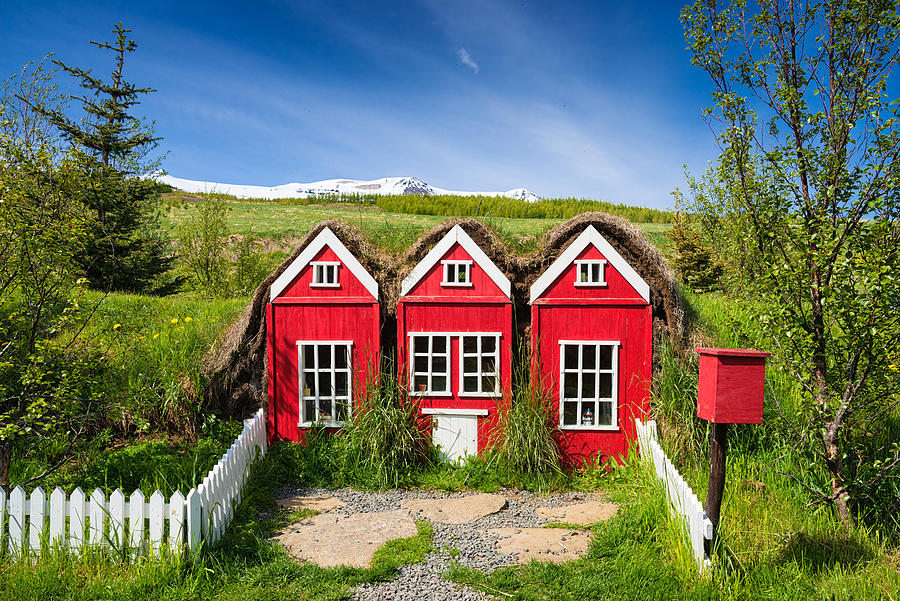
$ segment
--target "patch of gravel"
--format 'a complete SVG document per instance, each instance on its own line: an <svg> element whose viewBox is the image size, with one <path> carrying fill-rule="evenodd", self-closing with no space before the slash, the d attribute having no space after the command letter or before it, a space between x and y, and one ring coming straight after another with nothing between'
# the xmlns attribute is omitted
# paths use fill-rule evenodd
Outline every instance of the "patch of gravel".
<svg viewBox="0 0 900 601"><path fill-rule="evenodd" d="M507 498L507 507L497 513L463 524L432 524L434 552L428 554L423 562L402 566L397 577L390 581L365 584L357 588L352 598L357 601L424 599L437 601L452 600L470 601L490 598L480 592L467 587L458 587L443 577L452 563L486 572L515 563L517 556L499 553L497 549L497 538L486 531L491 528L508 527L539 527L549 522L535 513L536 507L554 507L591 500L598 500L602 496L590 493L570 492L541 495L525 491L501 489L494 492ZM432 499L465 497L475 493L471 492L446 493L430 490L393 490L377 492L365 492L348 488L336 489L286 487L276 492L276 497L299 495L312 496L335 496L346 505L331 511L340 515L397 510L404 499Z"/></svg>

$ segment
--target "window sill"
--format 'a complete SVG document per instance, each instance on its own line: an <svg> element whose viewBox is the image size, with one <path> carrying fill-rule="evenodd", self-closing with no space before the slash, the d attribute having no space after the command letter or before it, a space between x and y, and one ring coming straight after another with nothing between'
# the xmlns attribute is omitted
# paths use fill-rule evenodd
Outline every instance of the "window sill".
<svg viewBox="0 0 900 601"><path fill-rule="evenodd" d="M605 282L592 283L590 282L575 282L574 285L576 287L606 287L609 285Z"/></svg>
<svg viewBox="0 0 900 601"><path fill-rule="evenodd" d="M618 425L602 426L582 426L568 425L566 426L559 426L559 430L570 431L589 431L604 432L619 431L620 429Z"/></svg>
<svg viewBox="0 0 900 601"><path fill-rule="evenodd" d="M301 428L308 429L316 427L329 428L342 428L347 422L332 422L324 423L304 422L300 422L297 427Z"/></svg>
<svg viewBox="0 0 900 601"><path fill-rule="evenodd" d="M457 396L465 398L501 398L503 393L491 393L469 392L458 392Z"/></svg>
<svg viewBox="0 0 900 601"><path fill-rule="evenodd" d="M470 282L462 283L441 282L441 286L444 287L470 287L468 288L474 287L474 284Z"/></svg>
<svg viewBox="0 0 900 601"><path fill-rule="evenodd" d="M339 288L341 287L340 283L310 283L310 288Z"/></svg>

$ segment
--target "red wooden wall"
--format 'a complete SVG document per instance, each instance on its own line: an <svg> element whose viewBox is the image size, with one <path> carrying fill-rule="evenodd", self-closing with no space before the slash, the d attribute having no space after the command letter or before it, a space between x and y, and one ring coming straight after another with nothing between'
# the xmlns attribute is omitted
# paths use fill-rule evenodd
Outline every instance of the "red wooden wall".
<svg viewBox="0 0 900 601"><path fill-rule="evenodd" d="M313 266L307 264L288 287L267 305L267 330L269 418L268 430L270 439L303 440L303 432L298 426L300 420L298 358L297 341L352 341L353 395L355 400L364 392L366 383L376 376L380 354L380 304L344 264L340 266L340 288L311 288ZM327 245L311 260L316 261L339 261L337 255Z"/></svg>
<svg viewBox="0 0 900 601"><path fill-rule="evenodd" d="M397 312L398 336L398 363L402 382L408 385L409 371L409 332L457 333L472 332L500 332L500 384L502 395L508 399L511 389L512 302L474 260L471 269L472 287L442 287L443 267L439 260L407 294L400 299ZM456 393L460 390L459 373L459 337L452 337L450 360L451 386L449 395L423 397L422 408L484 409L489 412L487 417L478 417L478 453L494 440L497 425L498 409L503 397L461 397ZM472 260L468 253L457 242L440 260Z"/></svg>
<svg viewBox="0 0 900 601"><path fill-rule="evenodd" d="M578 287L574 286L576 265L573 261L538 299L532 303L531 322L533 358L540 370L541 383L552 395L554 416L558 423L559 408L560 340L574 340L619 341L618 395L617 430L559 430L559 439L565 461L576 466L591 456L616 457L626 452L630 441L635 440L634 416L644 418L649 410L652 357L652 308L611 264L607 262L605 276L607 287ZM588 245L576 259L606 259L595 246Z"/></svg>

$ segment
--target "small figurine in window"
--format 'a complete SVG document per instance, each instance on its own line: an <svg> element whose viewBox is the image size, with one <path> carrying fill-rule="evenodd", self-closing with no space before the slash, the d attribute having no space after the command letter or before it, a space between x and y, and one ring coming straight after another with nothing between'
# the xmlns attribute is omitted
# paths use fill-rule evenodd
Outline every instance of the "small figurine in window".
<svg viewBox="0 0 900 601"><path fill-rule="evenodd" d="M589 426L593 425L593 414L591 408L587 407L583 414L582 421L582 425Z"/></svg>

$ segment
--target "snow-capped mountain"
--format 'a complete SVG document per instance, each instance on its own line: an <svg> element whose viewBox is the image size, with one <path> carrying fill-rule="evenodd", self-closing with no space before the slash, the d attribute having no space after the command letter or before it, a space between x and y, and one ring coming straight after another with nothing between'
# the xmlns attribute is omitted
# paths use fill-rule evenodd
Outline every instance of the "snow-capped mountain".
<svg viewBox="0 0 900 601"><path fill-rule="evenodd" d="M425 195L500 196L532 202L539 201L540 197L523 188L518 188L502 192L474 192L454 191L436 187L413 177L392 177L370 180L334 179L308 183L291 183L272 187L231 184L190 180L154 173L149 176L157 181L189 193L221 193L243 198L263 198L267 199L290 198L304 198L312 196L340 195Z"/></svg>

